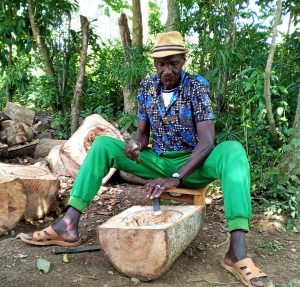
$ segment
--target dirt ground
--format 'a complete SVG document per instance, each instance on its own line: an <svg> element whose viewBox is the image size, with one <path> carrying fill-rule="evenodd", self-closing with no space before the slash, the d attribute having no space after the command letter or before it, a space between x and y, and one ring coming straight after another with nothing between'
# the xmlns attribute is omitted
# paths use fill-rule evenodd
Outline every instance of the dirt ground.
<svg viewBox="0 0 300 287"><path fill-rule="evenodd" d="M11 231L6 235L0 237L0 286L37 286L54 287L83 286L98 287L137 286L143 287L153 286L158 287L181 286L244 286L231 275L221 268L220 261L228 247L228 235L223 214L222 199L213 200L207 208L205 223L200 232L185 251L181 254L168 271L156 280L148 282L141 282L125 276L117 272L105 257L102 251L88 253L68 254L68 263L63 262L63 255L53 255L53 247L37 247L28 245L16 238L17 233L35 231L47 226L50 223L42 223L38 225L32 225L21 222ZM269 274L276 286L287 287L300 286L300 238L299 234L284 230L286 225L284 218L278 216L276 217L268 218L261 214L254 214L251 231L247 234L248 252L256 264ZM80 233L85 245L96 245L96 226L104 222L112 216L133 205L145 205L145 194L142 186L119 183L103 189L103 193L96 197L95 202L82 217L80 224ZM36 264L38 258L43 258L51 262L50 272L45 274L38 270Z"/></svg>

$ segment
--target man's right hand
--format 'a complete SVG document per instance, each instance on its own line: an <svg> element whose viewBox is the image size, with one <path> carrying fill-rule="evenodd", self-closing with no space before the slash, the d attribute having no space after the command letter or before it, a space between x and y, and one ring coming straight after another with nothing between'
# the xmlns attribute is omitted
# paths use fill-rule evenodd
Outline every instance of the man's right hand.
<svg viewBox="0 0 300 287"><path fill-rule="evenodd" d="M141 148L141 143L139 142L133 141L135 140L131 140L129 141L128 141L124 149L125 154L128 158L137 162L137 163L141 163L140 162L139 156Z"/></svg>

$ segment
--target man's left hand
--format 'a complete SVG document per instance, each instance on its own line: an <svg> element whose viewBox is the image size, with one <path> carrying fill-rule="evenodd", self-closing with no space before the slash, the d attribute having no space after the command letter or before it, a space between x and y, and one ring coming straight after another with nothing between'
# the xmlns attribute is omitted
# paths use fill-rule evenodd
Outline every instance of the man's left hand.
<svg viewBox="0 0 300 287"><path fill-rule="evenodd" d="M157 178L152 180L148 182L145 186L147 193L147 198L154 199L152 198L157 198L162 194L164 190L167 190L172 188L176 188L180 183L179 179L171 177L172 178Z"/></svg>

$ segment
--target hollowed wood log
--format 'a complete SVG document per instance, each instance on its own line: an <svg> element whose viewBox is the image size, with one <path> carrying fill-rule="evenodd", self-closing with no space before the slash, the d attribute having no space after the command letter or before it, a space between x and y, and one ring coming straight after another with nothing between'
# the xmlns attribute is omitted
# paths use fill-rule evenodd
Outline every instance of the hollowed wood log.
<svg viewBox="0 0 300 287"><path fill-rule="evenodd" d="M105 223L97 227L97 239L102 249L113 266L120 272L130 277L137 278L144 281L155 279L164 273L195 237L198 233L204 218L204 208L201 206L161 206L162 212L161 218L153 218L154 216L152 207L144 206L134 206L113 217ZM150 217L148 221L146 217Z"/></svg>

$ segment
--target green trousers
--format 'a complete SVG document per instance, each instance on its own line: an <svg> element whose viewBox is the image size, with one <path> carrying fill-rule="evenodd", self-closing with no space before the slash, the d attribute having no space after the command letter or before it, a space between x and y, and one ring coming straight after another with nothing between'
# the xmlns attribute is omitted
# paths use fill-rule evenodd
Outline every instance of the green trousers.
<svg viewBox="0 0 300 287"><path fill-rule="evenodd" d="M165 153L160 157L150 148L143 150L140 154L140 163L137 163L127 158L124 153L124 142L108 136L100 136L95 139L79 171L74 184L68 204L81 212L91 203L101 185L102 179L108 172L111 167L127 172L146 179L161 178L165 178L169 177L187 162L190 152L180 152L174 151ZM206 185L217 179L221 180L224 203L225 215L229 231L240 229L247 231L249 230L249 220L251 216L250 185L250 177L249 166L245 151L241 144L235 141L226 141L216 146L204 163L202 167L196 170L184 180L183 186L187 187L196 188Z"/></svg>

